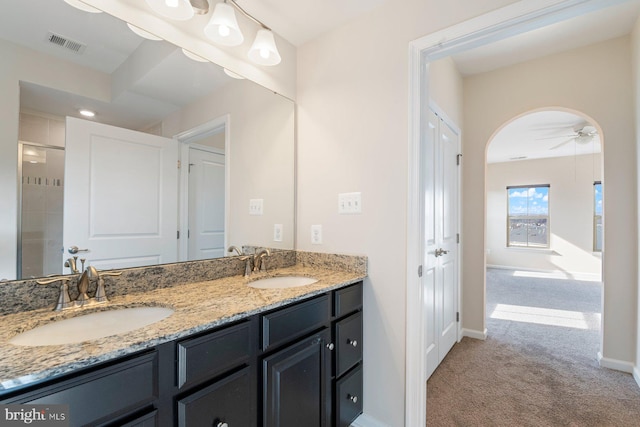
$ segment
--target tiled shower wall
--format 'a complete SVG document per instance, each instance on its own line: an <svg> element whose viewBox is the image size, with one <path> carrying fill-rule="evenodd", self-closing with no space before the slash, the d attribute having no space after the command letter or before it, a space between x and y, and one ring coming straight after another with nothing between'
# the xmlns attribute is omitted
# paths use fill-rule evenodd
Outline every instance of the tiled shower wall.
<svg viewBox="0 0 640 427"><path fill-rule="evenodd" d="M22 277L27 278L62 273L63 190L64 186L64 150L28 144L33 143L59 147L65 147L65 119L23 112L20 115L19 139L23 144L21 225L22 253Z"/></svg>

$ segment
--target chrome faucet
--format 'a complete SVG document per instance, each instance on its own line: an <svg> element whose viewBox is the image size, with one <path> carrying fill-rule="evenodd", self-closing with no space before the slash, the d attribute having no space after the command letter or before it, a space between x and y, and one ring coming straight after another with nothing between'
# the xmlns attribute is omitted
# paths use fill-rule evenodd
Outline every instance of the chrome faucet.
<svg viewBox="0 0 640 427"><path fill-rule="evenodd" d="M60 311L76 307L80 308L86 305L108 302L104 286L104 278L101 276L119 276L123 272L105 272L99 273L97 269L92 266L88 266L83 272L77 280L78 297L74 300L70 299L68 288L68 282L72 280L73 276L60 276L49 279L39 280L35 282L44 285L60 281L60 293L54 311ZM97 287L94 297L90 298L87 292L92 278L97 278Z"/></svg>
<svg viewBox="0 0 640 427"><path fill-rule="evenodd" d="M254 264L253 271L255 272L262 271L266 271L266 264L264 258L264 257L269 256L271 255L270 251L268 248L264 248L260 250L254 255Z"/></svg>

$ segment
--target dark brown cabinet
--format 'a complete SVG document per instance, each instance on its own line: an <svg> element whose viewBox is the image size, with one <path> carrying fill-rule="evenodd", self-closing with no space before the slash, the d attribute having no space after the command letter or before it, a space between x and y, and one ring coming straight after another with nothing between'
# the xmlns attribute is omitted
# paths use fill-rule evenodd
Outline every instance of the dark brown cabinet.
<svg viewBox="0 0 640 427"><path fill-rule="evenodd" d="M144 351L20 389L0 393L0 403L69 404L69 426L188 427L204 425L218 427L287 427L292 426L347 427L362 411L362 282L203 332Z"/></svg>
<svg viewBox="0 0 640 427"><path fill-rule="evenodd" d="M321 332L299 341L263 359L263 427L270 427L316 427L327 426L329 417L328 413L331 403L331 396L329 388L330 355L327 355L327 345L330 338L329 331L325 329Z"/></svg>

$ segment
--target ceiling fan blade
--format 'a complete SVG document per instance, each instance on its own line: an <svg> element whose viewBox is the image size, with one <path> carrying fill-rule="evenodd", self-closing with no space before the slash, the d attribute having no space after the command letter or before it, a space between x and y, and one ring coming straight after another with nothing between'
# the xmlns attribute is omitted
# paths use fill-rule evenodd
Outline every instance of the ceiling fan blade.
<svg viewBox="0 0 640 427"><path fill-rule="evenodd" d="M575 139L575 137L573 137L569 139L565 141L564 141L561 143L550 148L550 150L553 150L559 148L564 145L569 143Z"/></svg>
<svg viewBox="0 0 640 427"><path fill-rule="evenodd" d="M569 138L573 138L577 135L573 134L571 135L562 135L545 137L539 138L534 139L536 140L546 140L550 139Z"/></svg>

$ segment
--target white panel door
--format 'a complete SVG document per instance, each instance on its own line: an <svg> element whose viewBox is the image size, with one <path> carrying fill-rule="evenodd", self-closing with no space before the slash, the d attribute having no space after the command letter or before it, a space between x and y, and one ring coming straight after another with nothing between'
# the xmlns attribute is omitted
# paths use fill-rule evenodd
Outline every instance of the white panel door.
<svg viewBox="0 0 640 427"><path fill-rule="evenodd" d="M225 159L224 155L210 152L191 147L189 151L189 231L188 260L194 260L224 257L225 253Z"/></svg>
<svg viewBox="0 0 640 427"><path fill-rule="evenodd" d="M429 114L429 135L423 151L425 165L424 170L423 182L425 205L425 235L422 285L424 289L426 317L427 377L429 377L457 341L458 330L457 326L458 298L458 245L457 241L458 229L458 172L457 168L458 152L458 136L430 109Z"/></svg>
<svg viewBox="0 0 640 427"><path fill-rule="evenodd" d="M88 263L100 269L123 268L177 261L178 199L178 144L175 140L74 118L67 118L66 125L65 177L64 214L64 248L75 246L89 251L78 255L87 259Z"/></svg>

